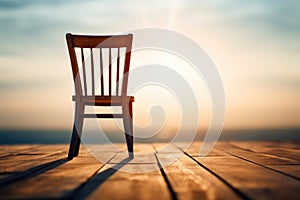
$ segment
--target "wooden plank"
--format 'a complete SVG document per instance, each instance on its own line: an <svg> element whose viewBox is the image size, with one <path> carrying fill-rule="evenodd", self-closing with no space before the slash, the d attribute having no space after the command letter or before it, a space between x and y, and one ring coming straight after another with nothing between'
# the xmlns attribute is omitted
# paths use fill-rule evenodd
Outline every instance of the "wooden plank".
<svg viewBox="0 0 300 200"><path fill-rule="evenodd" d="M128 159L128 155L122 155L125 153L118 153L121 155L113 159L100 170L96 176L95 176L80 189L76 195L76 199L84 199L82 198L92 199L109 199L172 199L166 183L159 170L157 163L153 161L153 147L149 144L136 144L136 155L132 160ZM151 172L137 173L145 171L152 170ZM119 159L124 158L123 161ZM142 157L138 156L142 155Z"/></svg>
<svg viewBox="0 0 300 200"><path fill-rule="evenodd" d="M124 143L120 143L102 144L85 144L86 148L87 146L88 151L95 152L113 152L118 153L127 152L127 146L125 142ZM150 151L149 147L144 146L144 144L137 143L135 146L134 152L137 153L145 153L153 151L153 149ZM151 149L151 146L150 147Z"/></svg>
<svg viewBox="0 0 300 200"><path fill-rule="evenodd" d="M88 148L91 154L95 157L98 155L102 156L100 155L104 152L113 152L117 154L107 163L112 165L115 164L120 163L124 163L124 159L125 161L131 164L152 164L156 167L157 166L157 162L154 154L154 150L152 146L153 145L140 143L135 145L135 158L128 161L125 159L128 158L128 154L126 144L124 143L125 144L120 144L92 145L88 145ZM149 165L145 166L149 167Z"/></svg>
<svg viewBox="0 0 300 200"><path fill-rule="evenodd" d="M112 143L110 144L84 144L84 147L85 145L87 151L92 152L111 152L118 153L124 151L126 151L127 150L125 144L122 145L118 143L114 144Z"/></svg>
<svg viewBox="0 0 300 200"><path fill-rule="evenodd" d="M145 163L144 165L138 164L118 164L114 167L106 166L100 170L98 174L91 179L76 195L76 199L97 199L101 198L101 200L110 199L131 199L171 199L171 196L168 190L167 184L165 182L157 166L157 170L153 172L141 173L130 173L122 171L124 167L130 167L132 171L139 171L143 168L147 167Z"/></svg>
<svg viewBox="0 0 300 200"><path fill-rule="evenodd" d="M237 147L242 148L249 151L265 153L287 158L296 160L300 161L300 147L299 143L275 142L230 142Z"/></svg>
<svg viewBox="0 0 300 200"><path fill-rule="evenodd" d="M7 176L3 178L1 176L0 179L0 185L10 182L14 180L18 180L18 179L28 175L48 166L49 165L54 164L55 161L58 161L63 159L67 157L65 152L59 152L44 156L32 157L31 156L31 160L28 160L28 159L24 162L17 160L16 164L10 166L2 167L1 163L0 173ZM15 161L14 159L11 160Z"/></svg>
<svg viewBox="0 0 300 200"><path fill-rule="evenodd" d="M62 151L54 150L56 151L49 152L45 154L43 153L15 153L10 156L7 156L0 158L1 163L0 166L0 172L3 173L10 172L14 170L16 171L26 165L30 166L34 166L32 163L39 160L48 159L49 157L62 158L66 157L66 151Z"/></svg>
<svg viewBox="0 0 300 200"><path fill-rule="evenodd" d="M156 167L157 163L154 153L135 153L134 158L125 163L136 164L154 164ZM112 164L123 163L123 159L124 161L127 157L128 159L128 153L117 153L117 155L110 161L108 162Z"/></svg>
<svg viewBox="0 0 300 200"><path fill-rule="evenodd" d="M271 168L282 172L293 176L298 178L299 181L300 177L300 165L291 165L288 164L284 165L269 165L267 166Z"/></svg>
<svg viewBox="0 0 300 200"><path fill-rule="evenodd" d="M270 169L272 169L283 173L299 179L300 181L300 161L284 157L263 153L256 153L242 149L236 148L234 146L226 145L226 148L223 142L223 144L221 143L216 146L216 148L221 150L230 154L252 162Z"/></svg>
<svg viewBox="0 0 300 200"><path fill-rule="evenodd" d="M54 154L62 154L64 153L65 145L55 145L39 146L33 145L31 149L28 145L25 150L21 150L20 152L16 152L15 147L12 147L13 149L14 150L7 148L7 150L13 152L8 156L4 156L0 158L1 165L0 172L7 172L7 168L19 166L17 165L23 165L29 162Z"/></svg>
<svg viewBox="0 0 300 200"><path fill-rule="evenodd" d="M58 152L63 151L67 152L68 150L68 145L62 144L50 144L45 145L40 145L36 146L33 148L28 149L26 152L26 153L39 154L52 154L57 151Z"/></svg>
<svg viewBox="0 0 300 200"><path fill-rule="evenodd" d="M14 145L13 144L10 148L6 147L7 151L12 153L11 154L0 158L1 165L0 172L4 172L7 171L7 168L15 167L17 166L25 163L34 161L51 155L58 154L62 154L66 153L66 145L20 145L21 149L21 150L18 151L18 146Z"/></svg>
<svg viewBox="0 0 300 200"><path fill-rule="evenodd" d="M165 167L163 169L166 174L169 181L178 199L239 199L241 198L215 176L200 166L194 161L187 156L182 153L180 158L170 165ZM160 163L166 162L166 159L170 161L170 157L175 150L170 148L171 152L157 153L157 156ZM176 158L177 154L173 156ZM156 144L153 145L156 146ZM159 149L159 147L156 148Z"/></svg>
<svg viewBox="0 0 300 200"><path fill-rule="evenodd" d="M228 143L237 144L243 146L246 148L250 149L254 148L255 149L272 149L276 148L289 149L299 149L300 147L300 142L286 141L237 141L233 141Z"/></svg>
<svg viewBox="0 0 300 200"><path fill-rule="evenodd" d="M110 166L112 166L119 163L123 164L127 164L122 167L122 171L133 173L137 172L140 173L158 170L158 167L156 158L154 154L155 150L151 144L137 143L135 146L134 154L134 158L130 159L128 159L128 153L126 149L126 151L121 153L117 153L115 157L107 163Z"/></svg>
<svg viewBox="0 0 300 200"><path fill-rule="evenodd" d="M162 153L160 154L164 153L169 154L171 153L172 154L177 153L182 154L182 152L179 148L172 144L164 143L153 143L152 145L155 150L156 153ZM180 145L179 143L178 145Z"/></svg>
<svg viewBox="0 0 300 200"><path fill-rule="evenodd" d="M153 148L152 144L144 143L136 143L135 147L134 151L135 149L135 153L139 153L144 154L144 153L146 154L150 153L154 154L155 153L155 149Z"/></svg>
<svg viewBox="0 0 300 200"><path fill-rule="evenodd" d="M21 198L24 199L33 199L31 198L39 199L62 198L62 197L66 198L72 195L77 188L83 183L85 182L100 169L104 165L89 155L89 153L82 148L79 156L70 161L65 160L65 162L55 168L51 168L48 170L40 174L35 174L31 177L21 181L0 188L0 199L5 199L13 197L15 199ZM105 152L103 155L105 156Z"/></svg>
<svg viewBox="0 0 300 200"><path fill-rule="evenodd" d="M23 163L30 162L35 159L36 159L46 156L44 155L39 155L21 154L16 154L18 155L6 156L1 158L1 165L0 172L5 172L5 169L14 166L19 165Z"/></svg>
<svg viewBox="0 0 300 200"><path fill-rule="evenodd" d="M255 199L298 199L299 197L300 184L297 180L265 168L246 161L232 156L224 156L222 157L194 157L199 163L209 169L214 173L233 187L247 197Z"/></svg>
<svg viewBox="0 0 300 200"><path fill-rule="evenodd" d="M124 163L123 159L124 160L125 160L127 164L146 164L146 166L153 165L156 170L157 166L157 161L154 154L155 150L153 148L151 144L138 143L135 145L134 158L129 160L125 159L128 158L128 154L127 149L125 152L117 153L115 157L111 160L110 159L109 164L113 164Z"/></svg>
<svg viewBox="0 0 300 200"><path fill-rule="evenodd" d="M234 154L245 158L248 158L256 162L264 165L268 165L277 164L277 165L284 164L300 164L300 161L293 159L285 157L274 155L262 152L258 152L248 151L244 149L236 148L236 146L226 145L225 147L224 143L221 143L216 145L216 149L218 149L221 151Z"/></svg>
<svg viewBox="0 0 300 200"><path fill-rule="evenodd" d="M210 154L204 158L198 157L201 143L197 141L187 151L187 155L183 155L176 147L162 143L146 144L135 144L136 158L129 160L125 143L116 144L120 149L114 147L110 145L96 145L87 148L107 164L104 165L91 156L84 146L81 147L79 156L70 161L64 159L67 155L68 145L28 145L4 146L9 154L0 158L0 182L16 175L22 175L0 188L0 199L50 199L57 198L80 199L84 198L91 199L177 199L236 199L240 198L251 199L297 199L300 186L299 180L281 173L285 173L299 178L300 168L298 157L298 143L282 143L262 142L251 143L244 142L238 149L236 142L219 142ZM174 163L160 170L157 163L156 155L160 164L164 165L174 159ZM4 157L15 159L12 163ZM139 173L147 170L152 172ZM288 152L293 154L283 155ZM155 150L159 152L155 155ZM12 166L15 161L16 165Z"/></svg>
<svg viewBox="0 0 300 200"><path fill-rule="evenodd" d="M39 145L1 145L0 152L0 157L6 156L13 155L17 153L25 153L29 150L36 147L41 146Z"/></svg>
<svg viewBox="0 0 300 200"><path fill-rule="evenodd" d="M190 155L193 156L199 156L201 147L202 146L202 142L200 142L196 141L198 142L193 142L188 149L184 150ZM222 156L226 156L227 154L221 151L216 149L217 148L213 148L209 154L205 156L209 157ZM181 149L182 149L184 148L182 147L187 145L185 144L180 145L180 143L176 143L176 147L177 146Z"/></svg>

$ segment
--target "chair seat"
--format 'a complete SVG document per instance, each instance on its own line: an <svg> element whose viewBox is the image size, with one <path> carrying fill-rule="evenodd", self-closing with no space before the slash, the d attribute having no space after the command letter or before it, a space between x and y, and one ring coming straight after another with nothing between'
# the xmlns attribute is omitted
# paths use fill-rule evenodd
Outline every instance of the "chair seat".
<svg viewBox="0 0 300 200"><path fill-rule="evenodd" d="M122 102L126 102L126 103L130 102L134 102L134 96L82 96L78 99L86 105L103 106L115 106L122 105ZM74 101L78 101L77 100L76 96L72 96L72 100Z"/></svg>

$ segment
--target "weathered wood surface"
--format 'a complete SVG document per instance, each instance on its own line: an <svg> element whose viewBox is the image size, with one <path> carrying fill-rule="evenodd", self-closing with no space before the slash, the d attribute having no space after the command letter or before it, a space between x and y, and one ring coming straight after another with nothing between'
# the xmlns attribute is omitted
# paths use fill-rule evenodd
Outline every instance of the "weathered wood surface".
<svg viewBox="0 0 300 200"><path fill-rule="evenodd" d="M205 157L199 157L201 142L195 142L187 149L182 149L182 144L168 146L162 143L146 144L135 144L136 158L128 159L127 154L122 151L126 149L124 144L116 144L117 149L110 145L89 145L89 152L82 146L79 156L70 161L66 160L68 145L0 145L0 199L198 199L299 199L300 193L300 143L294 142L218 142L214 149ZM91 153L97 157L101 162L93 157ZM175 161L170 163L170 159Z"/></svg>

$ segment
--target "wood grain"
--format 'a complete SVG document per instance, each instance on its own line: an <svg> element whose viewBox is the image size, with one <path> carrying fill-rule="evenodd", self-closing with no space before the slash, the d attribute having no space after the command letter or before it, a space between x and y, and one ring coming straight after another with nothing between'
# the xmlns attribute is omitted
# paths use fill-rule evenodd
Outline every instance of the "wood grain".
<svg viewBox="0 0 300 200"><path fill-rule="evenodd" d="M229 188L225 184L212 174L202 167L200 166L186 155L182 155L180 158L173 163L163 168L165 172L176 195L178 199L233 199L240 199L240 197ZM157 156L159 161L163 163L165 162L166 156L170 159L170 155L174 154L174 149L169 148L171 152L158 153ZM176 157L176 155L173 156Z"/></svg>
<svg viewBox="0 0 300 200"><path fill-rule="evenodd" d="M218 142L212 151L205 157L199 157L201 142L195 142L187 149L179 149L187 144L168 145L164 143L142 144L135 144L135 157L129 160L125 144L103 145L89 145L87 150L85 146L81 146L79 156L70 161L66 159L68 145L3 145L0 149L0 199L198 199L298 199L300 187L300 178L299 142Z"/></svg>
<svg viewBox="0 0 300 200"><path fill-rule="evenodd" d="M219 176L224 180L246 196L247 197L255 199L285 199L288 194L289 199L298 199L298 191L300 187L300 183L296 180L289 177L254 164L241 159L237 158L233 156L227 156L225 157L207 157L203 158L199 157L195 157L196 160Z"/></svg>

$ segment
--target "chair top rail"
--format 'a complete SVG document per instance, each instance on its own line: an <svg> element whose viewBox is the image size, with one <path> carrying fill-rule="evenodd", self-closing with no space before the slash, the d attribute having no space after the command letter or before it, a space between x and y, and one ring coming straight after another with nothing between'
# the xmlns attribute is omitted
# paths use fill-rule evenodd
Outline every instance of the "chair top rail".
<svg viewBox="0 0 300 200"><path fill-rule="evenodd" d="M128 40L128 38L132 38L132 34L124 35L110 35L104 36L84 35L74 35L70 33L65 34L67 37L71 36L72 38L73 47L88 48L114 48L127 47L131 44L131 40Z"/></svg>

